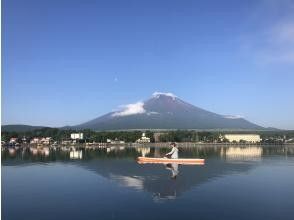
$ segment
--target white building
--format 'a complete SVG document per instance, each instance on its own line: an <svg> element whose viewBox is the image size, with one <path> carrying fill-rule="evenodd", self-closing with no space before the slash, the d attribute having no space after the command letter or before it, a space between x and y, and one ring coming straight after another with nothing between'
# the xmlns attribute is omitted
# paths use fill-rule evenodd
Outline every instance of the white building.
<svg viewBox="0 0 294 220"><path fill-rule="evenodd" d="M10 139L9 143L12 144L18 143L17 142L17 138L10 138Z"/></svg>
<svg viewBox="0 0 294 220"><path fill-rule="evenodd" d="M61 144L63 145L67 145L71 144L71 140L62 140Z"/></svg>
<svg viewBox="0 0 294 220"><path fill-rule="evenodd" d="M115 140L107 139L107 143L112 144L125 144L125 141L118 140L116 137Z"/></svg>
<svg viewBox="0 0 294 220"><path fill-rule="evenodd" d="M51 137L47 137L45 138L41 138L40 142L43 144L51 144L49 143L53 140L52 139Z"/></svg>
<svg viewBox="0 0 294 220"><path fill-rule="evenodd" d="M225 134L224 137L226 139L230 142L240 142L241 140L244 141L254 143L260 142L262 139L261 140L260 135L256 134Z"/></svg>
<svg viewBox="0 0 294 220"><path fill-rule="evenodd" d="M83 139L83 133L72 133L71 135L71 139L75 140L79 139Z"/></svg>
<svg viewBox="0 0 294 220"><path fill-rule="evenodd" d="M40 143L40 139L36 137L32 139L31 138L30 144L39 144Z"/></svg>
<svg viewBox="0 0 294 220"><path fill-rule="evenodd" d="M140 143L150 143L150 138L145 136L145 133L142 133L142 137L135 142Z"/></svg>

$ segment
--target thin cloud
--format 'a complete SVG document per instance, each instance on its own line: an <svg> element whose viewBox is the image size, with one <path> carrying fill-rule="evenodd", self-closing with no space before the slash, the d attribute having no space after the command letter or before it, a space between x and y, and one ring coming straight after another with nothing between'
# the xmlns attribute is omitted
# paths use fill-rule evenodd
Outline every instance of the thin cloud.
<svg viewBox="0 0 294 220"><path fill-rule="evenodd" d="M284 21L277 24L273 28L269 30L268 34L266 34L266 44L261 50L260 54L265 62L270 63L276 62L283 63L293 63L294 65L294 23L291 19L291 21Z"/></svg>
<svg viewBox="0 0 294 220"><path fill-rule="evenodd" d="M271 20L271 22L263 22L263 25L260 26L258 30L251 34L244 34L241 38L242 47L248 54L251 57L259 64L294 64L294 6L293 2L289 1L264 1L262 5L259 8L254 14L254 18L255 19L251 20L251 24L262 23L262 21ZM283 15L273 20L273 14L277 14L283 11Z"/></svg>

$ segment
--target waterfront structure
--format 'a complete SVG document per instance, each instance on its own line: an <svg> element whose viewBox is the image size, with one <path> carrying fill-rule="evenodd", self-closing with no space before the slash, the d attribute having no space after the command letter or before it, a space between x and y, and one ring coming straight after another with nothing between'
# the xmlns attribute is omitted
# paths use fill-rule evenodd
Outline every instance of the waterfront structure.
<svg viewBox="0 0 294 220"><path fill-rule="evenodd" d="M83 133L71 133L71 139L76 140L80 140L78 139L82 140L83 138Z"/></svg>
<svg viewBox="0 0 294 220"><path fill-rule="evenodd" d="M25 136L21 139L22 143L26 144L27 142L27 140Z"/></svg>
<svg viewBox="0 0 294 220"><path fill-rule="evenodd" d="M146 137L145 133L142 133L142 137L135 142L140 143L150 143L150 138L148 137Z"/></svg>
<svg viewBox="0 0 294 220"><path fill-rule="evenodd" d="M16 144L18 139L16 138L10 138L10 139L9 143L12 144Z"/></svg>
<svg viewBox="0 0 294 220"><path fill-rule="evenodd" d="M53 140L52 139L51 137L47 137L45 138L41 138L40 142L43 144L47 144L45 145L51 144L49 143Z"/></svg>
<svg viewBox="0 0 294 220"><path fill-rule="evenodd" d="M62 140L61 143L63 145L67 145L71 144L71 140Z"/></svg>
<svg viewBox="0 0 294 220"><path fill-rule="evenodd" d="M288 138L290 139L286 139L285 142L288 143L294 143L294 138Z"/></svg>
<svg viewBox="0 0 294 220"><path fill-rule="evenodd" d="M33 137L30 141L30 144L39 144L40 143L40 139L36 137L34 139Z"/></svg>
<svg viewBox="0 0 294 220"><path fill-rule="evenodd" d="M116 137L115 140L107 139L107 143L112 144L125 144L125 141L118 140Z"/></svg>
<svg viewBox="0 0 294 220"><path fill-rule="evenodd" d="M256 143L261 141L260 135L256 134L225 134L224 137L226 139L230 142L241 142L243 141L252 143Z"/></svg>

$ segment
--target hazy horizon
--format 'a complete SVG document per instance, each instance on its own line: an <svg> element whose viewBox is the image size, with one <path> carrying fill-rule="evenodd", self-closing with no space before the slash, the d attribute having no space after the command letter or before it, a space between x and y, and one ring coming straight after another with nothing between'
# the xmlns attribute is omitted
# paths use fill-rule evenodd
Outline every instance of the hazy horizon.
<svg viewBox="0 0 294 220"><path fill-rule="evenodd" d="M294 129L294 104L293 100L294 88L294 2L289 0L281 1L276 0L216 1L94 1L64 0L38 1L2 0L2 124L20 124L58 127L82 123L117 109L121 106L146 100L155 92L170 92L187 102L203 109L223 115L241 116L253 123L266 127L273 127L281 129Z"/></svg>

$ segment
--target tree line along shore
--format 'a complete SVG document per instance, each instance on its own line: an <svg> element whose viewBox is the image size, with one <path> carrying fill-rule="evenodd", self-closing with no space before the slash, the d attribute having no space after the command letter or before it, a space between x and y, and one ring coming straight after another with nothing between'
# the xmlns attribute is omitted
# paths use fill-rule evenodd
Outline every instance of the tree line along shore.
<svg viewBox="0 0 294 220"><path fill-rule="evenodd" d="M232 142L225 138L227 134L240 134L246 135L251 134L260 136L260 143L278 144L287 143L294 143L294 131L286 131L282 130L272 131L220 131L207 131L185 130L169 130L163 131L147 130L143 131L139 130L125 131L95 131L87 129L83 130L66 130L55 128L43 128L30 131L23 131L19 132L11 131L1 131L1 138L2 144L9 143L12 138L15 142L20 144L24 142L29 143L34 138L50 138L50 142L55 143L60 143L72 140L71 134L79 132L83 134L83 138L74 141L78 143L106 143L110 140L115 140L122 143L134 143L141 138L143 133L149 139L151 143L164 142L162 143L171 142L211 143L227 143ZM240 143L246 143L246 140L239 140Z"/></svg>

